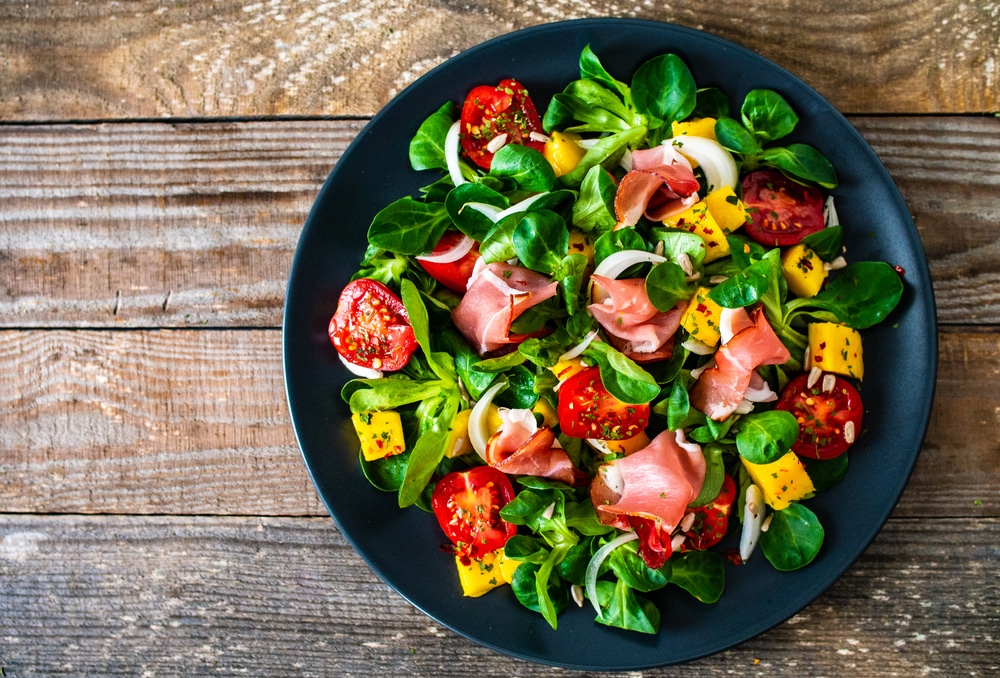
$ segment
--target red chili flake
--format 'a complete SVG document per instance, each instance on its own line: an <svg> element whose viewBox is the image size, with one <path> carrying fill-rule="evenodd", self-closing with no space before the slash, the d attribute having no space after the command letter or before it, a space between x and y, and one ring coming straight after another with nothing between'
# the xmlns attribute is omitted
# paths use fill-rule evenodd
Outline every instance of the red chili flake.
<svg viewBox="0 0 1000 678"><path fill-rule="evenodd" d="M894 265L893 267L894 269L901 278L904 277L905 273L905 269L902 267L898 265Z"/></svg>

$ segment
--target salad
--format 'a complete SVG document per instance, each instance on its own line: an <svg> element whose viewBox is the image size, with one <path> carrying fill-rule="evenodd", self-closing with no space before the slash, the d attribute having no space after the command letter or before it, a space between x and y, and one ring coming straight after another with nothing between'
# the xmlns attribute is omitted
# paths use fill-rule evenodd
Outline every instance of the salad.
<svg viewBox="0 0 1000 678"><path fill-rule="evenodd" d="M361 470L376 489L397 493L400 508L417 507L434 514L441 529L441 548L454 558L456 592L475 597L508 584L517 600L557 628L559 614L570 605L591 606L600 624L657 634L660 612L644 593L675 585L706 604L722 597L727 572L756 556L782 571L806 567L823 548L824 530L808 499L837 483L847 471L849 450L863 434L862 331L884 320L902 297L902 270L880 261L849 261L830 191L837 186L836 170L814 146L786 142L799 118L775 90L751 90L736 109L723 90L698 87L683 59L668 53L640 65L627 83L614 78L588 46L580 56L580 76L552 98L541 116L527 89L514 78L475 87L460 103L446 102L417 128L409 146L410 166L430 177L417 196L402 196L373 217L360 267L340 295L328 332L340 361L356 376L343 389L359 439Z"/></svg>

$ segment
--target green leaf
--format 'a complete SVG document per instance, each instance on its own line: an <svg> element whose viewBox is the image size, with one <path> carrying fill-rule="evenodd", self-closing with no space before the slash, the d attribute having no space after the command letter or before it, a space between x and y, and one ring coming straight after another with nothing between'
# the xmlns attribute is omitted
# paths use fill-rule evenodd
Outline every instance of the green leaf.
<svg viewBox="0 0 1000 678"><path fill-rule="evenodd" d="M637 69L632 79L631 92L634 105L640 113L661 122L665 126L669 127L672 122L684 120L694 110L697 99L697 86L687 66L679 56L672 54L666 54L652 58Z"/></svg>
<svg viewBox="0 0 1000 678"><path fill-rule="evenodd" d="M579 61L580 74L582 78L595 80L620 95L626 102L629 98L630 92L628 85L615 79L604 67L588 43L583 49Z"/></svg>
<svg viewBox="0 0 1000 678"><path fill-rule="evenodd" d="M439 410L426 429L420 435L410 452L409 459L403 481L399 490L398 503L401 508L414 504L430 481L438 465L444 457L450 436L450 426L458 410L459 399L457 389L441 401Z"/></svg>
<svg viewBox="0 0 1000 678"><path fill-rule="evenodd" d="M453 123L457 110L455 105L451 102L447 102L425 120L418 129L409 146L409 160L414 170L440 169L444 170L448 169L444 148L446 135Z"/></svg>
<svg viewBox="0 0 1000 678"><path fill-rule="evenodd" d="M454 360L447 353L434 352L430 337L430 325L426 307L423 302L421 294L410 280L403 279L400 287L401 297L412 327L416 341L422 350L429 366L438 378L446 382L454 383L456 375L454 371Z"/></svg>
<svg viewBox="0 0 1000 678"><path fill-rule="evenodd" d="M720 444L704 444L702 448L702 453L706 461L706 472L702 487L698 495L689 505L695 507L703 506L714 500L722 489L725 477L725 461L723 456L726 451Z"/></svg>
<svg viewBox="0 0 1000 678"><path fill-rule="evenodd" d="M770 285L771 277L772 262L770 257L780 255L779 251L775 248L766 258L756 262L711 289L708 296L713 301L726 308L737 308L744 307L757 303L767 291Z"/></svg>
<svg viewBox="0 0 1000 678"><path fill-rule="evenodd" d="M801 242L814 251L821 260L829 262L841 254L843 242L843 228L839 225L831 225L807 236Z"/></svg>
<svg viewBox="0 0 1000 678"><path fill-rule="evenodd" d="M498 150L491 163L490 175L513 180L520 189L531 192L541 192L551 190L556 182L556 176L551 165L540 152L530 147L519 144L509 143Z"/></svg>
<svg viewBox="0 0 1000 678"><path fill-rule="evenodd" d="M846 452L834 458L825 460L813 459L806 457L801 458L816 492L824 491L838 484L846 475L849 464L849 456Z"/></svg>
<svg viewBox="0 0 1000 678"><path fill-rule="evenodd" d="M653 228L651 232L651 236L663 244L662 256L676 262L681 255L687 256L690 260L693 268L697 269L702 266L707 250L704 239L700 236L682 229L668 228Z"/></svg>
<svg viewBox="0 0 1000 678"><path fill-rule="evenodd" d="M611 176L599 166L594 166L586 173L580 186L579 199L574 202L572 210L572 224L584 232L611 229L615 225L614 200L617 190L617 186Z"/></svg>
<svg viewBox="0 0 1000 678"><path fill-rule="evenodd" d="M721 117L716 121L715 132L718 143L728 150L744 155L752 155L759 154L762 150L761 146L747 130L734 119L726 117Z"/></svg>
<svg viewBox="0 0 1000 678"><path fill-rule="evenodd" d="M488 206L500 211L509 207L509 198L482 183L474 182L469 182L456 187L450 191L445 199L445 205L450 218L456 227L470 237L481 242L495 225L494 219L476 207L482 205Z"/></svg>
<svg viewBox="0 0 1000 678"><path fill-rule="evenodd" d="M765 164L775 167L787 174L796 178L817 184L825 188L832 189L838 185L838 178L835 170L829 162L817 149L805 144L792 144L786 147L768 148L761 153L761 161Z"/></svg>
<svg viewBox="0 0 1000 678"><path fill-rule="evenodd" d="M625 403L640 404L650 402L660 394L660 387L651 375L626 356L604 342L592 342L583 353L598 364L602 381L606 389L617 398Z"/></svg>
<svg viewBox="0 0 1000 678"><path fill-rule="evenodd" d="M561 182L568 186L576 186L580 184L589 170L606 162L617 162L622 156L630 144L637 144L646 137L648 130L645 126L638 126L601 138L589 149L574 170L560 178Z"/></svg>
<svg viewBox="0 0 1000 678"><path fill-rule="evenodd" d="M798 117L784 98L773 90L754 89L747 94L741 108L741 115L745 126L759 142L764 143L782 138L792 132L798 122Z"/></svg>
<svg viewBox="0 0 1000 678"><path fill-rule="evenodd" d="M443 203L425 203L408 196L391 203L375 215L368 231L368 239L370 244L378 248L399 254L410 255L426 254L432 250L450 223L450 219Z"/></svg>
<svg viewBox="0 0 1000 678"><path fill-rule="evenodd" d="M789 571L799 569L811 563L819 553L825 537L825 532L816 515L811 510L794 501L785 509L774 512L768 531L761 533L759 545L765 556L775 568L781 571Z"/></svg>
<svg viewBox="0 0 1000 678"><path fill-rule="evenodd" d="M899 302L903 291L903 283L895 269L885 262L863 261L854 263L845 268L815 297L794 299L787 304L789 314L814 313L813 308L825 310L833 316L833 320L859 330L868 328L884 320Z"/></svg>
<svg viewBox="0 0 1000 678"><path fill-rule="evenodd" d="M607 231L594 242L594 253L595 265L599 265L603 260L612 254L622 251L629 250L646 251L646 243L642 236L633 228L626 228L615 231Z"/></svg>
<svg viewBox="0 0 1000 678"><path fill-rule="evenodd" d="M643 592L650 592L664 587L668 582L668 578L662 571L649 568L638 553L637 542L633 541L623 545L611 552L607 560L610 569L616 576L630 588Z"/></svg>
<svg viewBox="0 0 1000 678"><path fill-rule="evenodd" d="M369 461L359 452L359 463L362 471L368 481L377 489L388 492L397 492L402 485L409 457L408 453L391 455L385 458Z"/></svg>
<svg viewBox="0 0 1000 678"><path fill-rule="evenodd" d="M635 595L632 589L620 580L615 583L604 581L597 581L599 604L602 610L596 621L609 626L650 634L658 634L660 623L660 612L652 602Z"/></svg>
<svg viewBox="0 0 1000 678"><path fill-rule="evenodd" d="M647 275L645 281L645 289L652 304L660 311L666 312L671 310L681 301L691 297L692 291L687 284L685 272L679 265L670 261L666 261L654 266Z"/></svg>
<svg viewBox="0 0 1000 678"><path fill-rule="evenodd" d="M739 422L739 430L736 436L736 443L739 454L750 463L765 464L776 461L787 453L799 435L799 426L794 416L789 412L780 409L744 415Z"/></svg>
<svg viewBox="0 0 1000 678"><path fill-rule="evenodd" d="M724 91L718 88L712 87L697 90L696 105L691 117L694 119L705 118L714 118L718 119L730 115L730 103L728 97Z"/></svg>
<svg viewBox="0 0 1000 678"><path fill-rule="evenodd" d="M352 413L389 410L431 398L439 394L443 385L439 382L417 382L404 377L354 380L348 383L352 385L362 384L368 387L354 390L349 397L349 403Z"/></svg>
<svg viewBox="0 0 1000 678"><path fill-rule="evenodd" d="M569 247L569 232L564 220L556 213L546 210L525 213L515 228L512 237L512 243L518 259L528 268L549 275L559 266Z"/></svg>
<svg viewBox="0 0 1000 678"><path fill-rule="evenodd" d="M692 551L672 558L668 561L670 568L669 581L685 590L702 603L714 603L718 601L724 591L725 583L724 557L713 551Z"/></svg>

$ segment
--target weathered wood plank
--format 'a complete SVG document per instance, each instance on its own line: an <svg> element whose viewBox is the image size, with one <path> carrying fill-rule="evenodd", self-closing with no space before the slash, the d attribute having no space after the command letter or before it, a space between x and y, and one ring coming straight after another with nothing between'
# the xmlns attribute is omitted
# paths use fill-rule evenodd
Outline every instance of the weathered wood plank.
<svg viewBox="0 0 1000 678"><path fill-rule="evenodd" d="M324 515L295 443L286 407L282 382L280 334L277 330L75 331L0 331L0 504L6 512L220 514L257 515ZM938 386L926 441L915 472L896 511L895 516L1000 516L1000 443L993 433L1000 424L1000 333L942 332Z"/></svg>
<svg viewBox="0 0 1000 678"><path fill-rule="evenodd" d="M26 120L324 114L370 116L419 75L461 50L512 30L563 19L615 15L660 20L701 29L755 50L794 72L846 111L910 113L989 112L999 108L997 63L1000 59L1000 29L995 5L988 0L940 3L935 0L828 3L723 2L707 12L697 0L622 8L575 2L492 0L475 4L392 2L302 4L285 0L262 2L164 3L152 0L122 4L108 0L78 4L67 0L39 3L4 2L0 8L0 40L4 57L0 71L0 120ZM80 25L101 25L101 31L79 31Z"/></svg>
<svg viewBox="0 0 1000 678"><path fill-rule="evenodd" d="M235 675L388 675L465 676L473 666L479 676L563 676L583 674L511 659L467 641L422 615L376 578L327 519L4 516L0 516L0 666L9 678L36 676ZM647 676L756 674L761 675L920 675L930 672L988 674L998 671L1000 588L1000 522L994 519L977 522L944 519L937 521L892 520L845 576L814 603L781 626L734 649L687 666L644 672Z"/></svg>
<svg viewBox="0 0 1000 678"><path fill-rule="evenodd" d="M266 122L174 124L162 123L32 126L0 126L0 310L0 327L93 326L114 327L279 326L287 277L298 235L324 178L363 124L355 121L274 121ZM851 119L884 161L912 211L930 262L941 323L1000 323L1000 171L994 159L1000 155L1000 120L984 117L855 117Z"/></svg>

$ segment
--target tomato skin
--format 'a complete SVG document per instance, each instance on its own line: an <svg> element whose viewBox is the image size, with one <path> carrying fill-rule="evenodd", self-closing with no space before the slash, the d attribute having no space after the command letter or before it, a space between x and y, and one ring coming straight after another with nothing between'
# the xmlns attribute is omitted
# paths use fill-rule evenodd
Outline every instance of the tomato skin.
<svg viewBox="0 0 1000 678"><path fill-rule="evenodd" d="M599 368L595 366L585 369L566 380L559 386L557 414L562 432L570 437L606 440L623 440L631 438L644 431L649 422L650 404L629 404L618 399L607 391L602 382Z"/></svg>
<svg viewBox="0 0 1000 678"><path fill-rule="evenodd" d="M752 172L742 178L742 199L750 218L744 228L748 236L760 243L769 246L788 246L798 244L803 238L824 228L826 223L823 214L824 198L818 189L797 183L776 170L765 169Z"/></svg>
<svg viewBox="0 0 1000 678"><path fill-rule="evenodd" d="M812 387L808 387L808 374L802 374L789 382L778 401L776 409L787 411L795 416L800 425L800 435L791 449L801 456L813 459L832 459L846 451L853 443L853 438L861 433L863 406L861 396L851 383L836 375L825 373ZM824 392L822 387L823 379L834 376L834 387L830 392ZM853 434L845 438L845 432L853 427Z"/></svg>
<svg viewBox="0 0 1000 678"><path fill-rule="evenodd" d="M420 266L432 277L447 288L457 293L464 294L476 263L480 256L477 242L470 251L457 260L450 262L435 262L416 259ZM431 253L433 255L438 255L448 251L465 237L460 231L450 229L444 233Z"/></svg>
<svg viewBox="0 0 1000 678"><path fill-rule="evenodd" d="M391 371L403 368L418 345L404 306L400 298L381 282L366 277L349 282L340 295L336 312L330 321L328 332L331 342L343 358L353 364L373 369Z"/></svg>
<svg viewBox="0 0 1000 678"><path fill-rule="evenodd" d="M684 533L687 537L681 550L705 550L719 543L724 537L728 529L728 519L737 491L735 481L730 475L726 474L719 495L706 505L696 508L691 511L696 516L694 525Z"/></svg>
<svg viewBox="0 0 1000 678"><path fill-rule="evenodd" d="M509 538L516 534L516 526L500 518L500 510L514 498L514 490L510 481L505 474L489 466L477 466L467 470L451 472L439 480L432 493L431 501L433 510L441 528L455 547L456 554L466 558L477 559L504 546Z"/></svg>
<svg viewBox="0 0 1000 678"><path fill-rule="evenodd" d="M470 91L463 105L461 116L461 144L467 156L481 168L489 171L494 153L486 148L490 141L502 134L507 134L506 143L517 143L531 147L541 152L545 143L530 139L531 132L542 132L542 125L534 105L525 88L514 79L504 79L496 86L479 86Z"/></svg>

